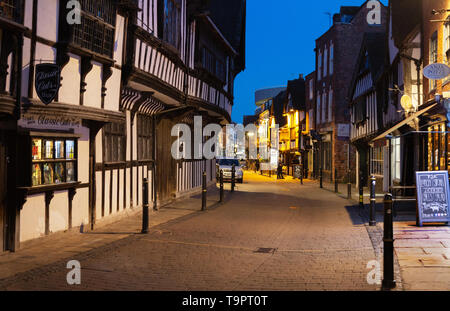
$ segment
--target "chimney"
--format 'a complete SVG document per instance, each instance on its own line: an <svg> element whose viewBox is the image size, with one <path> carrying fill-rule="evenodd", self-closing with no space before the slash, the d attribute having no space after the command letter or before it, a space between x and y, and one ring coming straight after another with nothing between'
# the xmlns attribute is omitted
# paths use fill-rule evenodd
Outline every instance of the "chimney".
<svg viewBox="0 0 450 311"><path fill-rule="evenodd" d="M303 76L303 74L299 74L299 79L304 79Z"/></svg>

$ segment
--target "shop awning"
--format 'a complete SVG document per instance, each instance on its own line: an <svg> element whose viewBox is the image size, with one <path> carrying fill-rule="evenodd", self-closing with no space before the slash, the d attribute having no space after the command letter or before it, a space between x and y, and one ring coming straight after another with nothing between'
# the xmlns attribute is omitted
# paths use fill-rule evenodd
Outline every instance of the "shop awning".
<svg viewBox="0 0 450 311"><path fill-rule="evenodd" d="M382 134L378 136L370 142L374 142L387 137L386 136L401 128L402 127L420 116L433 108L438 104L436 103L422 110L415 113L404 120L398 123L393 127L386 131Z"/></svg>
<svg viewBox="0 0 450 311"><path fill-rule="evenodd" d="M122 97L121 110L123 111L136 109L134 104L138 103L137 112L144 113L142 114L152 115L160 112L166 110L166 105L162 103L162 102L151 96L147 96L138 91L130 89L124 89L122 93Z"/></svg>

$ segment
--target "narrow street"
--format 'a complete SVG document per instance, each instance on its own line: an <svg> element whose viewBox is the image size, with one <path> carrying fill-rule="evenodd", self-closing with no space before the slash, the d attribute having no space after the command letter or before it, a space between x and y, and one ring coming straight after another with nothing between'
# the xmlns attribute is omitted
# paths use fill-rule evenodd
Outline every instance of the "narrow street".
<svg viewBox="0 0 450 311"><path fill-rule="evenodd" d="M375 253L365 226L356 210L345 200L328 191L319 189L316 184L307 182L303 185L291 179L281 181L246 172L244 185L238 184L236 193L227 196L226 202L205 212L196 211L151 228L149 235L129 234L120 239L86 252L74 252L72 257L47 265L45 269L34 269L0 280L0 289L9 290L252 290L378 290L379 286L367 284L367 263L375 258ZM127 232L132 228L138 228L140 214L133 217L136 226L129 228L130 220L115 226L120 232L110 232L104 228L90 234L77 234L79 239L97 239ZM66 279L68 271L66 265L69 260L78 260L81 264L81 285L68 286ZM5 268L5 263L0 263L0 268Z"/></svg>

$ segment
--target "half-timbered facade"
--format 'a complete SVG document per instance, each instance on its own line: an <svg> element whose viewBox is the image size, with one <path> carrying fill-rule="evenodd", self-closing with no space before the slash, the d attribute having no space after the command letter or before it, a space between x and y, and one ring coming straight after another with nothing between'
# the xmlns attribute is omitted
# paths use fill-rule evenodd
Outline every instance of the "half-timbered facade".
<svg viewBox="0 0 450 311"><path fill-rule="evenodd" d="M225 23L222 15L233 15L229 8L222 9L221 1L151 0L80 0L80 10L78 15L76 1L60 0L0 0L0 89L0 250L16 250L22 242L73 228L93 228L95 224L122 216L142 205L143 178L149 178L151 189L148 200L156 207L200 188L202 171L206 171L209 183L215 180L215 160L196 159L174 160L171 155L173 125L180 122L192 125L195 116L203 116L203 125L211 122L223 124L230 122L233 102L233 80L244 67L245 1L233 1L233 8L240 10L240 17L233 26Z"/></svg>
<svg viewBox="0 0 450 311"><path fill-rule="evenodd" d="M5 250L14 249L16 246L15 235L20 229L16 224L16 220L20 215L13 196L9 195L15 192L16 177L18 176L18 168L20 164L16 160L16 144L17 120L20 115L21 74L23 47L23 37L25 33L29 34L29 30L24 26L24 1L9 1L0 1L0 120L0 252Z"/></svg>
<svg viewBox="0 0 450 311"><path fill-rule="evenodd" d="M171 128L178 123L185 123L193 127L194 116L202 116L203 124L212 123L226 124L231 121L231 113L233 102L233 82L236 75L242 68L238 61L241 57L239 45L233 45L225 35L229 25L225 23L220 23L221 19L213 13L232 14L217 0L206 4L201 1L171 0L141 0L137 2L136 12L129 21L129 27L123 79L121 110L126 113L126 128L130 138L127 159L132 164L129 169L130 183L139 185L134 193L126 194L133 206L141 202L138 191L143 176L150 172L150 180L154 187L153 192L156 196L155 204L162 204L199 188L201 184L201 175L206 169L209 183L215 180L215 160L193 159L176 160L172 158L170 149L176 138L171 136ZM148 131L138 124L150 124L151 134L147 136L148 140L139 138ZM245 12L245 1L234 1L240 11ZM245 27L245 15L238 22L241 27ZM142 154L148 154L147 158L142 158Z"/></svg>
<svg viewBox="0 0 450 311"><path fill-rule="evenodd" d="M355 70L349 98L351 98L351 126L350 137L351 143L357 148L357 171L363 176L364 180L368 180L368 175L374 175L382 181L383 177L385 152L384 145L376 145L371 144L371 140L376 136L383 127L384 101L386 100L385 89L383 84L386 56L386 35L382 33L381 34L367 33L364 38ZM379 181L377 184L382 185Z"/></svg>

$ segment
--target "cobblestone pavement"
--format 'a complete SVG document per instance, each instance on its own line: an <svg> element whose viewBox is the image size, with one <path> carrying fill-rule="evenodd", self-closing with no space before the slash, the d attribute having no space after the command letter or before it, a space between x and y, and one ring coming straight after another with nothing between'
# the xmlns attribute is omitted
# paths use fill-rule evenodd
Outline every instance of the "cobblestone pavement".
<svg viewBox="0 0 450 311"><path fill-rule="evenodd" d="M377 258L363 221L355 208L349 207L348 201L328 191L318 189L316 184L307 182L302 187L298 181L286 180L279 181L248 173L244 185L237 185L237 190L226 203L205 212L190 213L154 227L148 235L129 235L119 240L93 248L85 252L75 253L71 257L0 280L0 289L11 290L231 290L378 290L380 286L367 284L368 262ZM81 264L81 285L69 286L66 281L68 259L78 260ZM118 231L127 230L116 225Z"/></svg>

